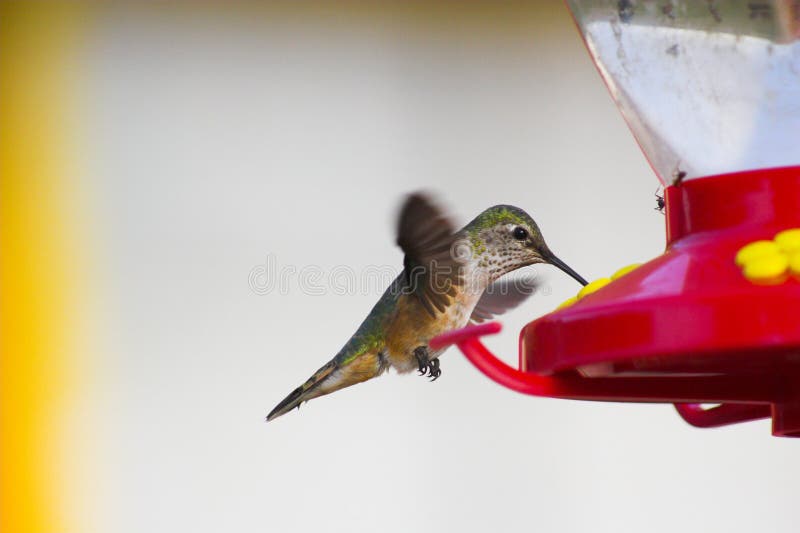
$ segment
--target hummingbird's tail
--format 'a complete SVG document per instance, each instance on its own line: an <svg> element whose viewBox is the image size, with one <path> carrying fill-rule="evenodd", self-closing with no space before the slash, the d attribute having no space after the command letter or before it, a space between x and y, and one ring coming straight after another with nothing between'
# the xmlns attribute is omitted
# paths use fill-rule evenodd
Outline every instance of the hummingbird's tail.
<svg viewBox="0 0 800 533"><path fill-rule="evenodd" d="M297 388L293 391L272 410L266 417L266 421L270 421L289 412L296 407L298 408L303 401L303 386Z"/></svg>
<svg viewBox="0 0 800 533"><path fill-rule="evenodd" d="M334 372L336 365L333 359L316 372L303 384L294 390L275 407L268 415L266 420L270 421L289 412L293 409L300 406L301 403L331 391L323 392L320 388L321 384Z"/></svg>
<svg viewBox="0 0 800 533"><path fill-rule="evenodd" d="M387 369L387 365L379 355L377 351L368 351L349 359L341 360L338 356L330 361L316 372L302 385L294 390L269 413L266 420L270 421L292 410L304 402L380 375Z"/></svg>

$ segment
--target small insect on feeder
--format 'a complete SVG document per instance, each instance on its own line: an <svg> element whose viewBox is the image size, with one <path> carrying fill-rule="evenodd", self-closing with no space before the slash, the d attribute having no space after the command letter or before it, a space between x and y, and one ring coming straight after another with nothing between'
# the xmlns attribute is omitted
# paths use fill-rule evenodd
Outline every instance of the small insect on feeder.
<svg viewBox="0 0 800 533"><path fill-rule="evenodd" d="M469 327L437 337L431 345L456 344L475 366L496 382L517 391L540 396L591 400L674 403L680 415L693 426L710 427L770 417L774 436L800 436L800 229L800 189L800 5L793 0L696 2L691 0L654 1L572 0L567 1L599 71L660 181L665 187L666 253L620 276L577 301L527 324L520 333L519 370L497 359L480 341L480 336L500 331L497 323ZM700 404L719 404L707 410Z"/></svg>

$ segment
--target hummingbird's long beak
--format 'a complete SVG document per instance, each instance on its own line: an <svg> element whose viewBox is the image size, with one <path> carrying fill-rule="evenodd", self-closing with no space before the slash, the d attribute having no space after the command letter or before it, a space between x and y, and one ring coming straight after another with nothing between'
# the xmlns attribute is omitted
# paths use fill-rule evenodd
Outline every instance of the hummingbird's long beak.
<svg viewBox="0 0 800 533"><path fill-rule="evenodd" d="M548 252L544 258L548 263L555 266L576 280L580 283L585 286L588 282L583 278L576 272L552 253Z"/></svg>

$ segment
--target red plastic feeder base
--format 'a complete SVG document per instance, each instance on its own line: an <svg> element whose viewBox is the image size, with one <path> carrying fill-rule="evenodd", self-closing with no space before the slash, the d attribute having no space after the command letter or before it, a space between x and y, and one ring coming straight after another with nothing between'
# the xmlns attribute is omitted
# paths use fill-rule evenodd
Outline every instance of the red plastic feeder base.
<svg viewBox="0 0 800 533"><path fill-rule="evenodd" d="M535 395L590 400L675 403L683 419L697 427L711 427L772 416L774 436L800 436L800 281L791 277L770 285L758 285L746 280L733 258L743 245L759 239L771 239L782 229L800 227L800 166L738 173L692 180L666 189L667 252L567 308L541 317L525 326L520 335L520 371L510 367L492 355L476 337L499 330L499 324L480 325L441 336L433 344L457 344L477 367L491 378L512 389ZM699 403L718 403L718 407L703 410Z"/></svg>

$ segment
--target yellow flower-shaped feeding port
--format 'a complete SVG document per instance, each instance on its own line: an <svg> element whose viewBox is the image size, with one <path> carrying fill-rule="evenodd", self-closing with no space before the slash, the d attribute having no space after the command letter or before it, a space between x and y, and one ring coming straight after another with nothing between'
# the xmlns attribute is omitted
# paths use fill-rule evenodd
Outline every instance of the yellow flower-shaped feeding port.
<svg viewBox="0 0 800 533"><path fill-rule="evenodd" d="M781 250L776 242L769 240L760 240L748 244L741 248L737 253L735 257L735 261L738 266L744 267L748 264L759 260L763 258L781 254Z"/></svg>
<svg viewBox="0 0 800 533"><path fill-rule="evenodd" d="M574 304L589 294L595 292L606 285L630 272L641 265L637 263L623 267L609 277L599 278L589 283L580 290L577 295L566 300L559 305L556 309L557 310L563 309ZM800 254L797 261L800 262Z"/></svg>
<svg viewBox="0 0 800 533"><path fill-rule="evenodd" d="M800 228L792 228L780 232L771 240L760 240L747 244L738 251L735 257L735 263L740 267L745 278L756 284L770 285L784 283L790 273L796 276L800 276Z"/></svg>
<svg viewBox="0 0 800 533"><path fill-rule="evenodd" d="M581 299L588 295L593 293L611 282L610 278L603 277L595 280L589 283L580 290L577 295L577 299Z"/></svg>
<svg viewBox="0 0 800 533"><path fill-rule="evenodd" d="M780 248L783 251L789 254L800 252L800 228L795 228L782 231L775 236L774 241Z"/></svg>
<svg viewBox="0 0 800 533"><path fill-rule="evenodd" d="M780 253L768 255L746 263L743 268L743 273L745 277L753 283L762 284L774 284L781 283L785 281L789 264L789 260L786 254Z"/></svg>
<svg viewBox="0 0 800 533"><path fill-rule="evenodd" d="M792 274L796 276L800 276L800 252L792 254L789 258L789 269Z"/></svg>
<svg viewBox="0 0 800 533"><path fill-rule="evenodd" d="M570 306L579 300L577 296L573 296L561 303L555 310L559 310Z"/></svg>

